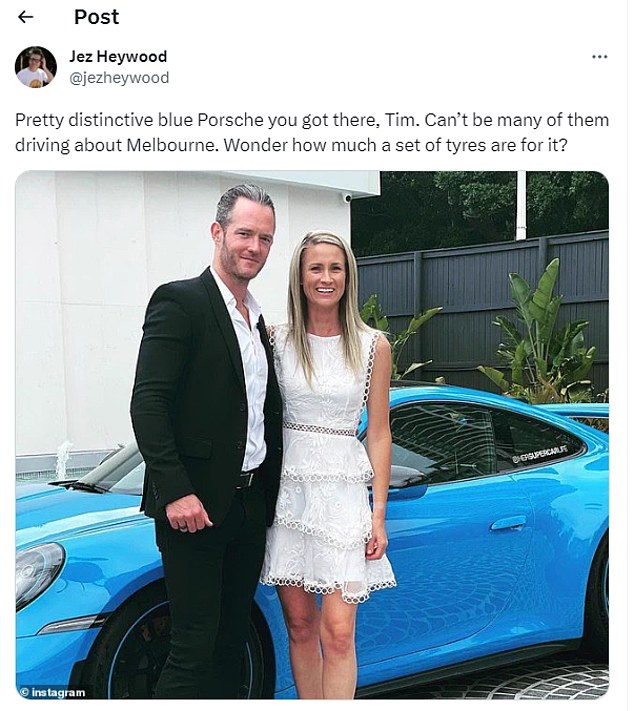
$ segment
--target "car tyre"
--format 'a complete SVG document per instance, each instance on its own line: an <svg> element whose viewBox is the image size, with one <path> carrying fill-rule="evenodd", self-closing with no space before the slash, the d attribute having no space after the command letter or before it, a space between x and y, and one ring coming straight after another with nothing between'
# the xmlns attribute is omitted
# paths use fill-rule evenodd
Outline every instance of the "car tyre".
<svg viewBox="0 0 634 711"><path fill-rule="evenodd" d="M580 650L585 656L592 660L607 663L608 659L609 623L609 566L608 535L606 534L599 545L591 568L586 596L584 628L584 634Z"/></svg>
<svg viewBox="0 0 634 711"><path fill-rule="evenodd" d="M169 608L164 584L160 581L140 591L111 616L95 641L81 675L83 687L91 698L112 698L145 699L151 698L169 649ZM265 626L254 609L245 657L241 694L242 698L264 698L272 696L272 680L265 664L270 643Z"/></svg>

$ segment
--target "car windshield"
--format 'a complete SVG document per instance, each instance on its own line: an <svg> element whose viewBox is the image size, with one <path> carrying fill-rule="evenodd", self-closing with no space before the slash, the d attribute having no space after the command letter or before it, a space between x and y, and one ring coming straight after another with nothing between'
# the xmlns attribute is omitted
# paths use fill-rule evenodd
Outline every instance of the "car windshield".
<svg viewBox="0 0 634 711"><path fill-rule="evenodd" d="M136 443L131 443L116 452L87 474L80 478L79 482L90 485L96 485L103 489L114 493L136 495L141 495L142 491L145 465Z"/></svg>

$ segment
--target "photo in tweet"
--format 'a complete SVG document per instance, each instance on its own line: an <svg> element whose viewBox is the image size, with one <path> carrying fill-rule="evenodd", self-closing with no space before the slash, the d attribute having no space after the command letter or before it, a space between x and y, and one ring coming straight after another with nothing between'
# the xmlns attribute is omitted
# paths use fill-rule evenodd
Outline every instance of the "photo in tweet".
<svg viewBox="0 0 634 711"><path fill-rule="evenodd" d="M17 688L27 698L150 698L175 688L175 674L162 672L170 651L171 605L178 608L177 632L190 612L218 614L220 602L191 603L191 586L211 576L190 553L189 540L199 540L209 556L228 544L226 570L240 586L253 540L259 540L254 603L247 615L231 609L232 634L217 630L226 676L203 673L204 698L217 698L231 682L241 698L296 698L312 680L291 665L296 643L291 595L321 596L321 616L356 613L357 697L391 699L442 696L444 675L478 666L469 683L486 688L495 666L574 650L574 664L590 666L600 682L573 690L576 698L600 697L608 686L608 184L596 171L232 171L28 171L16 180L16 528ZM164 563L189 562L188 594L165 583ZM193 494L203 503L209 523L188 512L172 516L168 506ZM344 322L358 335L358 367L346 360ZM308 344L313 370L288 332L292 318ZM250 417L260 399L262 447ZM248 546L239 538L248 522ZM196 635L183 639L191 652Z"/></svg>

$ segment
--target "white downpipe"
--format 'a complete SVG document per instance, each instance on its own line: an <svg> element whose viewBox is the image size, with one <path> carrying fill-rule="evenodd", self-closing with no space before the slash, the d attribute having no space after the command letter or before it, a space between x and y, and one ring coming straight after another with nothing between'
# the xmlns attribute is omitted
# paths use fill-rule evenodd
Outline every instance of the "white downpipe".
<svg viewBox="0 0 634 711"><path fill-rule="evenodd" d="M516 240L522 240L526 239L527 231L526 198L526 171L517 171L517 203L516 226Z"/></svg>

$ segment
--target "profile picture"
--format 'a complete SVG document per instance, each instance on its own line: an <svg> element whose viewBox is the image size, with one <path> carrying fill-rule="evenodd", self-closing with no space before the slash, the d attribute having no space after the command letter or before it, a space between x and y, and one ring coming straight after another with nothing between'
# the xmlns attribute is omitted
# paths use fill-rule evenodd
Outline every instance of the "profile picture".
<svg viewBox="0 0 634 711"><path fill-rule="evenodd" d="M16 59L15 68L17 78L21 83L30 88L41 88L45 87L52 82L55 77L57 66L55 58L51 52L44 48L35 46L31 46L20 53Z"/></svg>

